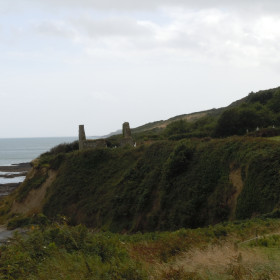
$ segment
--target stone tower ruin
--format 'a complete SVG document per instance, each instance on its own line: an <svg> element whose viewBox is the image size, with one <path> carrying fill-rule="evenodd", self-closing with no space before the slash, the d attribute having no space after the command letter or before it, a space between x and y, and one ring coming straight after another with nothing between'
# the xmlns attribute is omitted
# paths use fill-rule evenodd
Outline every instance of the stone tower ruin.
<svg viewBox="0 0 280 280"><path fill-rule="evenodd" d="M126 123L123 123L123 137L125 138L129 138L131 137L131 133L130 126L128 122L124 122Z"/></svg>
<svg viewBox="0 0 280 280"><path fill-rule="evenodd" d="M132 137L131 134L130 126L128 122L124 122L123 125L123 137L120 141L120 146L124 146L128 145L130 146L134 146L134 142Z"/></svg>
<svg viewBox="0 0 280 280"><path fill-rule="evenodd" d="M80 150L83 149L83 144L85 140L86 142L86 137L84 127L84 125L79 125L79 148Z"/></svg>

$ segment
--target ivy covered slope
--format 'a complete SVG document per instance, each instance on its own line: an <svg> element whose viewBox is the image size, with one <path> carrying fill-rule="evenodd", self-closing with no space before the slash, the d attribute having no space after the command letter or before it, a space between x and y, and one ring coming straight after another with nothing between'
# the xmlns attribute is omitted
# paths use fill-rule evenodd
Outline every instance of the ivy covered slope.
<svg viewBox="0 0 280 280"><path fill-rule="evenodd" d="M84 223L88 226L116 231L141 231L170 230L186 227L198 227L230 219L241 219L272 212L280 205L280 147L279 142L262 138L240 137L232 137L225 139L206 139L171 141L165 140L143 145L136 148L127 148L105 149L65 152L55 152L42 155L34 165L33 172L17 191L14 195L15 199L10 205L9 209L1 210L2 214L13 216L17 213L31 214L41 211L50 218L60 215L67 216L72 224ZM47 189L39 206L34 203L36 196L42 195L43 188Z"/></svg>

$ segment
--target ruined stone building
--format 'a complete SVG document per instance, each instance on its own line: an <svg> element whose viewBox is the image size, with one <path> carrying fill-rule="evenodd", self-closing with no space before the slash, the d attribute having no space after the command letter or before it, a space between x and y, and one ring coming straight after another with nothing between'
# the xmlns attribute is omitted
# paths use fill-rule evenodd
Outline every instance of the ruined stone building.
<svg viewBox="0 0 280 280"><path fill-rule="evenodd" d="M84 127L84 125L79 125L79 150L90 149L100 148L104 148L107 147L107 142L105 139L87 140L86 137ZM123 146L129 145L130 146L135 146L135 144L131 135L131 132L130 127L128 122L124 122L126 123L123 123L123 137L120 141L119 145L122 147Z"/></svg>

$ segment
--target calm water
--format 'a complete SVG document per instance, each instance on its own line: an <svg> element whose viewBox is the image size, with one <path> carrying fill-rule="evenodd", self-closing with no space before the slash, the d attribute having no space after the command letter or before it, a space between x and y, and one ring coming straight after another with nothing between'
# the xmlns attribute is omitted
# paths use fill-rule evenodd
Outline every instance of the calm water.
<svg viewBox="0 0 280 280"><path fill-rule="evenodd" d="M22 163L31 161L37 157L41 154L49 150L53 147L59 144L64 143L70 143L78 139L75 137L61 137L57 138L20 138L4 139L0 139L0 166L8 166L12 164ZM0 177L0 184L15 182L20 182L24 180L24 177L10 178L4 178Z"/></svg>
<svg viewBox="0 0 280 280"><path fill-rule="evenodd" d="M12 164L17 163L29 162L37 157L41 154L49 150L53 147L59 144L64 143L70 143L78 139L75 137L68 137L62 138L20 138L4 139L0 139L0 166L7 166Z"/></svg>

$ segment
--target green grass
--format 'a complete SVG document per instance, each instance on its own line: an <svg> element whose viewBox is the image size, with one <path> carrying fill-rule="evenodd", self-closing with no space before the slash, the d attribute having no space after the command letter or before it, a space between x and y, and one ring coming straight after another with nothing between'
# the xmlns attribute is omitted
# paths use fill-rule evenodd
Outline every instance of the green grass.
<svg viewBox="0 0 280 280"><path fill-rule="evenodd" d="M124 234L115 234L108 232L94 232L81 225L73 227L57 223L47 226L41 225L37 227L36 222L29 228L29 232L23 236L16 233L7 244L0 247L1 252L0 265L0 279L49 279L89 279L136 280L153 279L157 280L178 279L270 279L263 276L279 279L280 275L279 254L275 246L279 244L279 239L276 233L280 228L280 219L255 219L241 222L229 223L198 229L183 229L173 232L153 232L144 234L138 233L130 235ZM223 259L231 259L229 263L218 266L210 266L206 263L195 268L197 264L195 258L191 261L191 266L187 265L189 259L197 253L208 254L212 252L212 248L216 248L217 252L210 255L214 259L219 251L223 249L255 236L256 229L259 233L259 236L273 241L269 246L265 246L261 243L253 245L249 242L239 247L233 255L223 256ZM254 258L261 259L263 263L248 261L248 254L254 248ZM185 255L192 252L192 255ZM264 236L270 234L268 238Z"/></svg>
<svg viewBox="0 0 280 280"><path fill-rule="evenodd" d="M280 136L274 136L276 137L272 137L268 138L268 139L276 141L280 141Z"/></svg>

